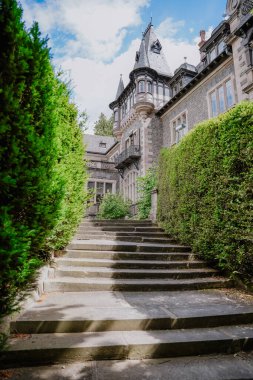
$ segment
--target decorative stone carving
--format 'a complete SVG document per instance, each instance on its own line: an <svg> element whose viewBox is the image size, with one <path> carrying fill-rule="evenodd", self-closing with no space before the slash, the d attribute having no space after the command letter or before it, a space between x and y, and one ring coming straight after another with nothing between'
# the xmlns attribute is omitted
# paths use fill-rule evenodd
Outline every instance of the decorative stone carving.
<svg viewBox="0 0 253 380"><path fill-rule="evenodd" d="M235 11L239 10L239 13L240 17L243 17L249 13L253 8L253 0L229 0L227 1L227 5L226 12L228 16L231 16Z"/></svg>
<svg viewBox="0 0 253 380"><path fill-rule="evenodd" d="M240 12L241 16L244 16L248 14L253 8L253 0L244 0L244 2L243 0L240 8Z"/></svg>
<svg viewBox="0 0 253 380"><path fill-rule="evenodd" d="M239 0L228 0L227 3L226 12L228 16L230 16L237 10L239 6L241 1Z"/></svg>

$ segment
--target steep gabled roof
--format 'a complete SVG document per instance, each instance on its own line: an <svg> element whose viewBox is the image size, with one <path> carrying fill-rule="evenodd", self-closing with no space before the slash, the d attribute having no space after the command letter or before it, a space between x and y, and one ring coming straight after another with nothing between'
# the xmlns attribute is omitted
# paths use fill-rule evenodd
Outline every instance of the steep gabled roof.
<svg viewBox="0 0 253 380"><path fill-rule="evenodd" d="M152 24L150 23L147 28L143 35L139 51L136 54L136 61L134 69L145 68L150 68L154 70L159 74L168 76L172 76L167 62L162 50L162 47L154 31Z"/></svg>
<svg viewBox="0 0 253 380"><path fill-rule="evenodd" d="M117 142L114 137L109 136L105 136L95 135L85 134L83 138L84 143L86 146L86 151L89 153L95 153L106 154Z"/></svg>

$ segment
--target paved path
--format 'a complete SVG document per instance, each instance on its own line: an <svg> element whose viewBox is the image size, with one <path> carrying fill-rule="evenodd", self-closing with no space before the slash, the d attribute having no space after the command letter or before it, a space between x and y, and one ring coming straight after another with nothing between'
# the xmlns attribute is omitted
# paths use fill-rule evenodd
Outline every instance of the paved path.
<svg viewBox="0 0 253 380"><path fill-rule="evenodd" d="M0 370L0 379L17 380L130 380L227 380L240 380L253 379L253 353L244 353L242 352L236 355L213 355L197 357L186 357L169 359L143 360L111 361L95 361L56 365L41 367L20 368L3 371Z"/></svg>

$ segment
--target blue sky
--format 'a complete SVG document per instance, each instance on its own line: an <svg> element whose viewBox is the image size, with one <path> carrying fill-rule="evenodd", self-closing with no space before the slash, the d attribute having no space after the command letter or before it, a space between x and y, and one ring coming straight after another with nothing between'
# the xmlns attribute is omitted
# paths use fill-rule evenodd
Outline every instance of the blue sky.
<svg viewBox="0 0 253 380"><path fill-rule="evenodd" d="M120 74L122 74L126 85L128 81L128 76L134 64L135 53L139 46L142 31L146 28L152 14L153 23L172 72L184 61L185 55L189 63L197 64L199 60L199 53L196 45L199 39L199 31L204 28L208 35L222 20L226 5L226 0L213 0L208 2L200 0L71 0L20 0L24 10L24 19L29 27L34 19L39 22L42 33L49 34L54 64L60 67L66 71L66 76L71 78L73 85L73 97L80 110L86 110L88 114L90 132L101 111L109 115L108 103L114 99Z"/></svg>

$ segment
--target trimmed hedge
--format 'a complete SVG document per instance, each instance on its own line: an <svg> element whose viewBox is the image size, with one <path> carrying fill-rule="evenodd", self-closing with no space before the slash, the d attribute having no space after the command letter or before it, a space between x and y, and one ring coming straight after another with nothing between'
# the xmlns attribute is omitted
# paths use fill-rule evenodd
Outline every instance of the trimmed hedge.
<svg viewBox="0 0 253 380"><path fill-rule="evenodd" d="M0 138L1 142L0 153L0 241L0 317L13 311L24 294L33 284L37 269L50 257L50 251L64 247L70 238L83 213L85 194L86 169L84 163L84 149L81 132L77 120L77 108L71 103L69 89L54 72L50 59L50 53L46 39L42 38L36 22L30 30L26 30L22 17L22 10L16 0L0 0L0 28L1 32L0 47Z"/></svg>
<svg viewBox="0 0 253 380"><path fill-rule="evenodd" d="M190 244L193 250L214 265L230 274L236 273L246 279L253 275L253 235L252 231L253 211L253 102L243 102L219 117L202 123L197 126L176 146L169 149L163 149L160 156L158 188L159 192L158 203L158 219L167 232L178 238L183 243Z"/></svg>

